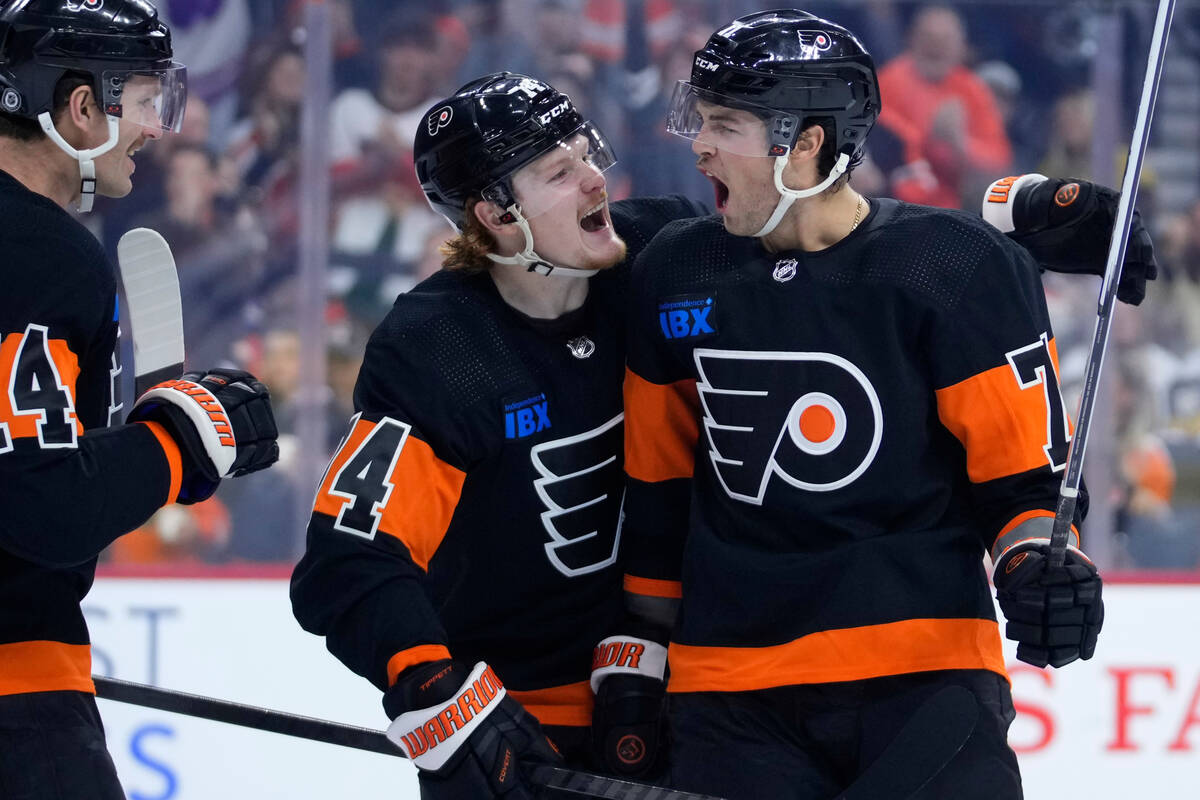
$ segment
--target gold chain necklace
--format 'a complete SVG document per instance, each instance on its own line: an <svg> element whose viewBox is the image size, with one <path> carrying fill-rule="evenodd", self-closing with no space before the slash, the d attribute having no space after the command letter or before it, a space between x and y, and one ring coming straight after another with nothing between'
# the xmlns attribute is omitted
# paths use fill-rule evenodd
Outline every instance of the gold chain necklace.
<svg viewBox="0 0 1200 800"><path fill-rule="evenodd" d="M851 229L851 233L859 226L861 219L863 208L863 199L860 194L856 206L856 212Z"/></svg>

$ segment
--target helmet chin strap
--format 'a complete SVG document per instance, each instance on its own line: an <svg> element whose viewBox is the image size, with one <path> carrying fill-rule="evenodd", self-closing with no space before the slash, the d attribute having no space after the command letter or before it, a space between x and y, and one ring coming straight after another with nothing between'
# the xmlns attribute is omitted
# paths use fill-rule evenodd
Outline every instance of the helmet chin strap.
<svg viewBox="0 0 1200 800"><path fill-rule="evenodd" d="M597 270L580 269L556 264L545 260L535 252L532 232L518 205L514 203L505 210L512 215L524 236L525 246L522 251L512 256L506 256L490 253L486 256L494 262L505 264L513 264L526 268L526 271L533 272L543 275L552 275L576 278L590 278L597 274Z"/></svg>
<svg viewBox="0 0 1200 800"><path fill-rule="evenodd" d="M82 213L92 211L96 187L95 158L107 152L117 145L119 137L119 119L111 115L106 115L108 126L108 140L95 148L80 151L71 146L57 130L49 112L44 112L38 115L38 120L44 132L59 148L78 162L81 177L79 209Z"/></svg>
<svg viewBox="0 0 1200 800"><path fill-rule="evenodd" d="M789 156L775 156L774 173L774 183L780 197L773 213L764 225L753 237L760 238L769 234L775 229L795 200L814 196L824 191L843 174L849 164L850 156L843 152L839 156L826 179L817 185L808 189L800 190L790 189L784 185L782 176Z"/></svg>

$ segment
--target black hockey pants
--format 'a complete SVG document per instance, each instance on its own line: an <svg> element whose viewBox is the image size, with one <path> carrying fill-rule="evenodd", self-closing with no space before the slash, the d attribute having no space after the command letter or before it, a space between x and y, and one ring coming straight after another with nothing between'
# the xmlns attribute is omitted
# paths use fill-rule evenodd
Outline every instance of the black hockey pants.
<svg viewBox="0 0 1200 800"><path fill-rule="evenodd" d="M1007 730L1015 715L1007 681L987 671L940 671L841 683L794 686L738 693L689 693L671 695L671 786L733 800L830 800L848 788L886 749L907 720L925 699L947 685L968 687L980 704L977 724L962 749L911 800L1019 800L1023 797L1016 756L1007 744Z"/></svg>
<svg viewBox="0 0 1200 800"><path fill-rule="evenodd" d="M0 799L13 800L125 800L113 762L106 748L104 732L94 697L81 692L57 691L0 696Z"/></svg>

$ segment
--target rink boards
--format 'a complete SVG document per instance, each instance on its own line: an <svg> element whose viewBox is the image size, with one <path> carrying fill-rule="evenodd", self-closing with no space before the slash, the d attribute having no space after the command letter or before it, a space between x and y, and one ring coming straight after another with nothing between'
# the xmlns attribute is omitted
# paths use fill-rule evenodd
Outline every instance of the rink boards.
<svg viewBox="0 0 1200 800"><path fill-rule="evenodd" d="M1102 800L1139 796L1167 800L1200 796L1200 585L1182 583L1106 585L1107 619L1095 660L1045 672L1012 661L1013 649L1007 650L1018 711L1009 739L1020 755L1028 799L1079 796ZM101 577L84 603L93 637L95 673L378 729L386 723L376 690L336 662L318 638L301 631L290 613L285 578L164 579ZM418 800L412 766L403 760L101 701L111 749L130 800L322 800L352 796L358 800Z"/></svg>

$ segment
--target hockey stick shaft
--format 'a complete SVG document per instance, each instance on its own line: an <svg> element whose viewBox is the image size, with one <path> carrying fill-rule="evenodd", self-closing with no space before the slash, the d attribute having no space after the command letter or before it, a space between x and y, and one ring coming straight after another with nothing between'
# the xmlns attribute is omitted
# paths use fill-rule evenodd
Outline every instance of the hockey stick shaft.
<svg viewBox="0 0 1200 800"><path fill-rule="evenodd" d="M187 693L99 676L93 676L97 697L104 699L305 739L402 758L404 754L380 731ZM615 800L721 800L716 798L609 778L547 765L537 765L528 770L532 780L541 786L583 797L611 798Z"/></svg>
<svg viewBox="0 0 1200 800"><path fill-rule="evenodd" d="M238 703L99 676L93 676L97 697L264 731L399 757L401 753L382 732Z"/></svg>
<svg viewBox="0 0 1200 800"><path fill-rule="evenodd" d="M1124 259L1145 151L1148 145L1151 122L1163 70L1168 36L1176 0L1159 0L1158 8L1130 150L1122 183L1122 187L1098 303L1098 315L1086 368L1075 433L1070 446L1051 535L1049 562L1052 567L1061 567L1065 560L1067 544L1080 490L1083 463L1115 306L1116 294Z"/></svg>

